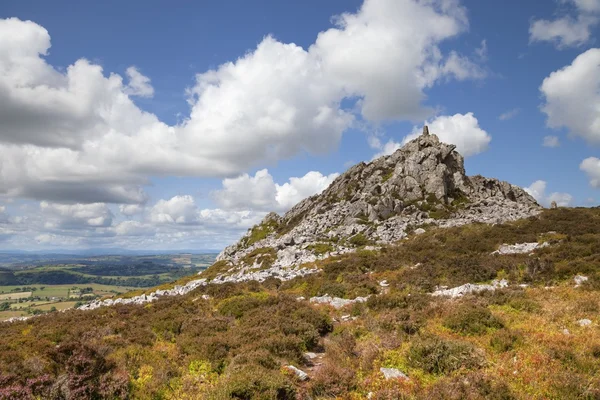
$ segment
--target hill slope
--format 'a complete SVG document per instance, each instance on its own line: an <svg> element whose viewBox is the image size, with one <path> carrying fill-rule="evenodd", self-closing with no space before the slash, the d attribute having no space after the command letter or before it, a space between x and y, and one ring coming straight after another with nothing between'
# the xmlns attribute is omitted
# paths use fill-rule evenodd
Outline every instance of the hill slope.
<svg viewBox="0 0 600 400"><path fill-rule="evenodd" d="M283 282L276 279L202 286L183 296L163 297L143 306L120 304L87 312L73 310L0 326L0 399L89 399L133 398L138 399L418 399L591 399L600 397L600 333L598 315L600 308L600 209L549 209L536 216L503 224L472 224L447 229L429 228L427 232L373 252L365 250L317 261L320 272ZM453 287L467 283L488 282L493 279L507 279L508 287L474 293L455 299L429 295L440 286ZM352 302L338 309L307 299L327 294L349 300L367 296L366 302ZM504 243L549 243L543 246L520 246L528 251L511 255ZM299 380L289 365L306 372L308 380ZM399 378L384 378L394 372Z"/></svg>

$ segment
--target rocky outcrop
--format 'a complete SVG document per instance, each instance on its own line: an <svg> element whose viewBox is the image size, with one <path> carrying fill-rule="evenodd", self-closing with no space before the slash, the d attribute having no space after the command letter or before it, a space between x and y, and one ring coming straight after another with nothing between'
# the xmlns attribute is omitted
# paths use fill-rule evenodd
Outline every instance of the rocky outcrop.
<svg viewBox="0 0 600 400"><path fill-rule="evenodd" d="M532 197L522 189L509 183L478 176L468 177L465 172L463 158L452 145L440 142L437 136L424 129L424 134L408 143L391 155L379 158L369 163L359 163L341 175L322 193L303 200L283 216L271 212L261 224L253 228L237 243L226 248L216 259L231 264L230 272L250 268L287 268L317 261L324 258L349 252L367 244L388 244L404 238L421 225L431 224L443 227L458 226L475 222L490 223L502 223L538 214L542 209ZM262 249L272 249L277 253L269 266L257 265L250 255Z"/></svg>

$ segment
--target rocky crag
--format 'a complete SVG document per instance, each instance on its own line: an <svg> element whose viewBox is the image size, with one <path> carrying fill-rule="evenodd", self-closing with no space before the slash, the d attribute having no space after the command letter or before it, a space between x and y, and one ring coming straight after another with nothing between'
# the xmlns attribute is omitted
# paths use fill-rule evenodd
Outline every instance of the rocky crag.
<svg viewBox="0 0 600 400"><path fill-rule="evenodd" d="M463 157L455 150L456 146L440 142L439 138L424 127L423 134L389 156L384 156L369 163L359 163L341 175L322 193L303 200L283 216L271 213L258 225L249 230L239 242L226 248L217 258L220 273L217 277L251 274L268 276L272 274L279 275L286 271L292 275L301 268L320 259L353 251L364 246L370 248L398 241L413 233L421 233L426 226L452 227L477 222L495 224L537 215L542 210L535 200L521 188L495 179L466 175Z"/></svg>

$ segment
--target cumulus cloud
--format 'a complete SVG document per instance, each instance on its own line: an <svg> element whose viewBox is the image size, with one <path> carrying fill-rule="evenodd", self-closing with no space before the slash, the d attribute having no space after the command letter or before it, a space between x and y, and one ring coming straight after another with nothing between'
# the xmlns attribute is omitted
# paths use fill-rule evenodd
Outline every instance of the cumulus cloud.
<svg viewBox="0 0 600 400"><path fill-rule="evenodd" d="M193 197L189 195L175 196L168 200L159 200L149 211L148 219L151 223L162 225L196 225L219 226L224 229L233 228L247 228L259 222L265 213L258 213L251 210L231 211L219 209L201 209L197 206Z"/></svg>
<svg viewBox="0 0 600 400"><path fill-rule="evenodd" d="M144 206L137 204L123 204L119 206L119 209L120 213L124 215L124 216L131 217L135 215L140 214L144 211Z"/></svg>
<svg viewBox="0 0 600 400"><path fill-rule="evenodd" d="M137 68L132 66L126 70L126 74L129 79L129 84L125 88L124 92L131 96L136 96L149 98L153 97L154 93L154 89L150 82L150 78L141 74Z"/></svg>
<svg viewBox="0 0 600 400"><path fill-rule="evenodd" d="M466 11L457 0L365 0L358 12L338 15L332 28L319 33L314 44L306 48L281 42L270 36L265 37L255 49L238 59L197 75L195 83L188 91L191 112L179 125L169 126L136 106L130 96L151 97L154 92L149 79L132 66L126 70L126 83L120 75L103 71L102 67L80 58L63 70L56 69L44 59L50 48L50 35L41 25L14 18L0 21L0 66L0 153L0 195L7 197L24 197L53 202L108 203L142 203L148 199L141 189L150 176L233 176L262 163L290 157L299 152L323 153L335 148L345 130L358 118L377 123L384 120L424 118L431 110L423 105L426 90L439 82L482 78L486 74L479 65L455 51L443 52L439 45L468 30ZM357 101L357 112L342 108L342 101L349 98Z"/></svg>
<svg viewBox="0 0 600 400"><path fill-rule="evenodd" d="M557 19L551 20L539 19L541 20L532 20L529 30L530 38L530 43L535 42L544 41L553 43L559 49L563 49L569 47L578 47L587 43L590 39L592 28L599 23L600 5L600 0L563 0L561 1L574 11L565 13Z"/></svg>
<svg viewBox="0 0 600 400"><path fill-rule="evenodd" d="M47 220L45 224L46 229L47 228L77 229L99 227L107 227L112 224L113 214L105 203L77 204L61 204L51 203L43 201L40 205L41 212Z"/></svg>
<svg viewBox="0 0 600 400"><path fill-rule="evenodd" d="M223 189L213 192L212 195L215 200L224 210L244 210L277 211L282 212L286 211L305 198L320 193L328 187L339 174L335 173L326 176L316 171L310 171L302 177L292 177L282 185L277 184L266 168L259 171L253 176L246 174L230 179L224 179L223 184Z"/></svg>
<svg viewBox="0 0 600 400"><path fill-rule="evenodd" d="M487 150L492 137L484 130L480 128L477 118L470 112L466 114L457 114L450 116L440 116L425 124L429 126L430 133L437 135L442 142L456 145L456 150L465 157L467 157L478 154ZM404 138L402 144L414 139L420 135L421 131L416 126L412 133Z"/></svg>
<svg viewBox="0 0 600 400"><path fill-rule="evenodd" d="M121 236L154 236L157 230L155 226L138 221L128 220L130 221L124 221L114 226L113 230L116 235Z"/></svg>
<svg viewBox="0 0 600 400"><path fill-rule="evenodd" d="M580 169L587 174L591 186L596 188L600 188L600 159L595 157L589 157L582 161L580 165Z"/></svg>
<svg viewBox="0 0 600 400"><path fill-rule="evenodd" d="M556 136L545 136L543 140L543 146L553 148L558 147L560 146L560 142L558 137Z"/></svg>
<svg viewBox="0 0 600 400"><path fill-rule="evenodd" d="M577 57L572 64L552 73L543 80L540 90L546 101L541 108L547 116L547 125L552 128L566 127L572 135L581 137L591 143L600 144L600 49L596 48L587 51Z"/></svg>
<svg viewBox="0 0 600 400"><path fill-rule="evenodd" d="M523 189L532 196L542 205L547 207L550 206L553 201L557 203L558 206L569 206L572 202L573 198L570 194L566 193L554 192L548 195L546 194L547 182L542 180L537 180L528 187Z"/></svg>

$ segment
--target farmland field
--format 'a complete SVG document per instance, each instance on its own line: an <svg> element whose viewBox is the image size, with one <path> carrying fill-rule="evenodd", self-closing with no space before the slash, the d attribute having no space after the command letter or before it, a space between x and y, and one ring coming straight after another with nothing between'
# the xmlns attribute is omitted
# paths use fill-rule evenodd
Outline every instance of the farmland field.
<svg viewBox="0 0 600 400"><path fill-rule="evenodd" d="M32 294L31 290L27 292L20 292L12 293L0 294L0 301L5 300L16 300L30 297ZM0 293L2 293L1 290Z"/></svg>
<svg viewBox="0 0 600 400"><path fill-rule="evenodd" d="M32 265L27 262L33 257L25 256L23 265L15 261L19 257L12 255L8 258L12 263L0 267L0 321L14 317L34 315L71 308L94 299L121 296L125 293L175 281L185 276L190 276L206 268L215 258L214 254L169 254L153 256L121 256L65 257L53 260L50 255L39 258L41 262Z"/></svg>

